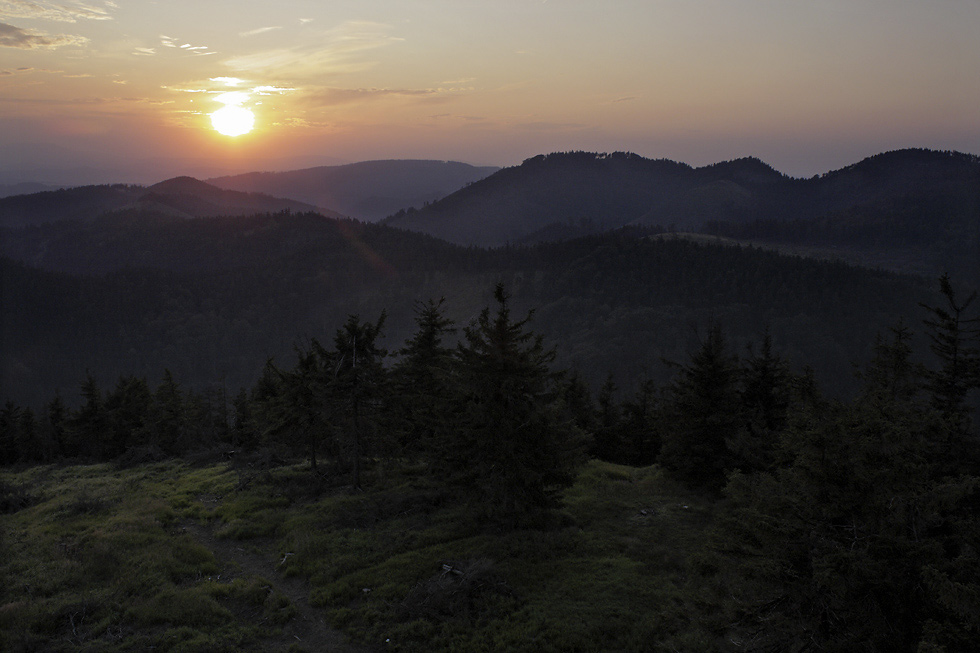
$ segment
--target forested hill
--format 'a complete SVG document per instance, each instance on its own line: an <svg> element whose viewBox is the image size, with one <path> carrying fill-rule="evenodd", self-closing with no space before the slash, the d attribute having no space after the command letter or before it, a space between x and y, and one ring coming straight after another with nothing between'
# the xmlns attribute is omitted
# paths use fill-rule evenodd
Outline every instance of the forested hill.
<svg viewBox="0 0 980 653"><path fill-rule="evenodd" d="M338 218L340 214L290 199L282 199L259 193L249 193L225 190L190 177L177 177L148 187L124 184L87 186L0 198L0 227L13 228L69 220L90 220L106 213L127 209L148 210L183 218L229 215L241 215L288 210L301 212L315 210Z"/></svg>
<svg viewBox="0 0 980 653"><path fill-rule="evenodd" d="M389 225L432 234L460 244L497 245L553 238L563 233L600 232L627 224L659 225L680 230L700 230L707 221L738 224L758 220L810 220L846 211L888 209L909 200L920 204L942 196L959 200L948 219L957 223L976 219L971 210L980 194L980 158L972 155L924 150L902 150L877 155L845 168L806 180L784 176L757 159L748 158L697 168L666 160L652 160L628 153L600 154L581 152L541 155L500 171L424 208L400 212L387 219Z"/></svg>
<svg viewBox="0 0 980 653"><path fill-rule="evenodd" d="M933 300L932 282L751 249L667 239L633 229L532 247L483 250L454 246L430 237L377 225L327 219L315 214L280 213L246 218L207 218L190 221L121 214L98 219L62 237L75 246L75 260L47 261L57 268L89 271L83 276L44 272L8 260L4 262L2 394L21 403L46 401L58 390L70 401L88 369L102 384L111 384L123 373L155 379L166 369L191 388L220 383L233 390L253 383L267 358L290 362L295 344L331 333L351 313L372 320L386 310L385 343L396 351L412 330L415 302L446 297L448 316L465 326L487 302L495 283L504 282L518 311L536 309L533 327L558 347L559 363L577 369L596 387L611 372L625 390L647 378L664 381L672 374L662 359L682 360L710 325L719 323L739 351L770 330L776 349L798 365L813 364L820 379L842 394L852 390L852 362L867 360L876 334L903 318L914 325L919 318L919 302ZM87 276L101 264L105 277Z"/></svg>
<svg viewBox="0 0 980 653"><path fill-rule="evenodd" d="M379 160L336 166L326 166L283 172L259 172L209 179L209 183L225 189L266 193L279 197L286 197L316 205L328 207L360 220L376 221L401 209L413 206L421 206L439 199L498 170L496 167L480 167L454 161L409 160Z"/></svg>

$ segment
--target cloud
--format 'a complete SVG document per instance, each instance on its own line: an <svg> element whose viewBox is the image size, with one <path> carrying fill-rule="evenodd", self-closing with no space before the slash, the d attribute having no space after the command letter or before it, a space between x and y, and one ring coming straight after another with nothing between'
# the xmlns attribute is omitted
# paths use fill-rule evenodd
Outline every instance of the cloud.
<svg viewBox="0 0 980 653"><path fill-rule="evenodd" d="M267 26L240 33L239 36L243 37L247 37L282 29L282 26Z"/></svg>
<svg viewBox="0 0 980 653"><path fill-rule="evenodd" d="M89 41L85 38L80 36L63 34L51 35L38 31L19 28L5 23L0 23L0 47L5 47L23 49L52 49L72 45L81 45Z"/></svg>
<svg viewBox="0 0 980 653"><path fill-rule="evenodd" d="M270 76L292 79L362 71L376 63L363 59L366 53L402 40L389 34L391 28L384 24L367 21L348 21L333 29L317 34L313 40L290 47L270 50L230 58L224 62L229 68Z"/></svg>
<svg viewBox="0 0 980 653"><path fill-rule="evenodd" d="M76 2L69 5L65 5L46 2L35 2L28 0L0 0L0 16L15 18L44 19L49 20L74 23L81 19L90 20L110 20L113 18L106 9ZM110 9L116 9L116 4L107 1L104 5Z"/></svg>
<svg viewBox="0 0 980 653"><path fill-rule="evenodd" d="M327 88L308 95L304 99L306 103L318 106L334 106L375 100L380 98L393 97L433 97L441 92L437 89L398 89L360 88L356 89L344 88Z"/></svg>
<svg viewBox="0 0 980 653"><path fill-rule="evenodd" d="M209 81L216 82L229 86L234 87L244 83L245 80L235 77L220 76L222 77L217 77L209 78Z"/></svg>
<svg viewBox="0 0 980 653"><path fill-rule="evenodd" d="M178 39L165 35L160 35L161 43L164 47L172 48L182 50L191 54L200 56L205 55L212 55L216 52L208 50L208 46L195 46L189 43L185 43L178 45Z"/></svg>
<svg viewBox="0 0 980 653"><path fill-rule="evenodd" d="M142 56L151 56L156 54L156 49L154 48L136 47L134 50L133 55Z"/></svg>
<svg viewBox="0 0 980 653"><path fill-rule="evenodd" d="M295 88L271 86L259 86L252 89L251 91L260 95L282 94L287 92L291 92L296 90Z"/></svg>

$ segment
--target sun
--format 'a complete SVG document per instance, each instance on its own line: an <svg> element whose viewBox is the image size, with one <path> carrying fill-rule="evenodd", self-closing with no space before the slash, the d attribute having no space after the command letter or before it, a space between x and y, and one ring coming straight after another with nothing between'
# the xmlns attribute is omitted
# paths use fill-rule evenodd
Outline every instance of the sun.
<svg viewBox="0 0 980 653"><path fill-rule="evenodd" d="M224 135L233 137L242 135L251 131L254 125L255 118L253 113L249 109L239 106L230 104L211 113L211 121L214 129L218 132Z"/></svg>

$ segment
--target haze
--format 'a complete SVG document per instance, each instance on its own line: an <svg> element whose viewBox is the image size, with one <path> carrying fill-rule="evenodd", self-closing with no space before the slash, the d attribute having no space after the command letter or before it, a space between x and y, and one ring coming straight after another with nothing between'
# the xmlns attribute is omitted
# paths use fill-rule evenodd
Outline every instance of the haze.
<svg viewBox="0 0 980 653"><path fill-rule="evenodd" d="M493 3L425 0L284 1L46 2L0 0L0 184L31 180L58 183L153 182L172 175L284 169L371 159L427 158L509 166L535 154L563 150L628 151L700 165L743 156L757 156L786 174L808 176L846 165L878 152L910 146L980 153L980 4L974 0L831 0L823 2L688 0L499 0ZM219 96L229 93L255 115L255 129L239 137L222 136L211 128L210 114L223 106Z"/></svg>

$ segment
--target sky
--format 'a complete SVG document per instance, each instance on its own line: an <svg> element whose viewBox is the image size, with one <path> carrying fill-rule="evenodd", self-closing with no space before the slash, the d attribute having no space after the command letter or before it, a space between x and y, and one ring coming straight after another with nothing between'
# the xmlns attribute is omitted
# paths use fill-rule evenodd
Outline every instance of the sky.
<svg viewBox="0 0 980 653"><path fill-rule="evenodd" d="M566 150L624 151L700 165L752 155L793 176L809 176L845 166L882 151L914 147L980 152L980 0L397 0L112 0L70 1L0 0L0 183L35 180L58 183L155 182L174 175L288 169L375 159L438 159L507 167L537 154ZM227 105L249 110L255 127L239 137L215 132L211 114Z"/></svg>

